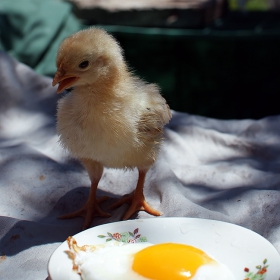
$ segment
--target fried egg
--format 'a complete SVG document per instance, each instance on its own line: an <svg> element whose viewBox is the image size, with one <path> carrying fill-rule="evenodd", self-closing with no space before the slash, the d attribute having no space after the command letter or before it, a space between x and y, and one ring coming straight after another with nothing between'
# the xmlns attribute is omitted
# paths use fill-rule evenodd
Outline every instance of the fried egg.
<svg viewBox="0 0 280 280"><path fill-rule="evenodd" d="M77 246L74 238L68 240L70 251L69 256L73 259L74 267L84 280L173 280L234 280L234 277L227 267L216 261L203 251L195 247L189 245L173 243L152 244L146 242L129 244L120 242L110 241L103 245L93 246L88 245L81 247Z"/></svg>

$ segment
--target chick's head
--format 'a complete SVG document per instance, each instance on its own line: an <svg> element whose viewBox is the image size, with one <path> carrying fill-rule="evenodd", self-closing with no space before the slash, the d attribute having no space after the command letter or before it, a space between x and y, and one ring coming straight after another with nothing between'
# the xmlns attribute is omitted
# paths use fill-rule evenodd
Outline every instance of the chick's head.
<svg viewBox="0 0 280 280"><path fill-rule="evenodd" d="M125 63L123 57L121 48L117 42L113 37L103 30L98 28L91 28L77 32L63 40L58 50L56 62L57 71L53 80L53 86L59 84L57 91L59 93L68 88L75 86L82 86L95 83L100 77L108 77L109 73L114 69L117 69L125 67Z"/></svg>

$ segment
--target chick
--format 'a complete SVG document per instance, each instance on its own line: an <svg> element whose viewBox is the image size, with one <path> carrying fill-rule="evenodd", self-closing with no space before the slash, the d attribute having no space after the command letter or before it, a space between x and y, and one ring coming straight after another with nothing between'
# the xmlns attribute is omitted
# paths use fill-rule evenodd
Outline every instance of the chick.
<svg viewBox="0 0 280 280"><path fill-rule="evenodd" d="M53 81L53 86L59 84L57 90L58 94L69 88L74 88L71 92L59 100L57 110L57 130L61 145L69 151L71 155L81 161L88 173L91 181L91 187L89 197L83 208L73 213L60 218L71 218L79 216L85 216L84 229L89 227L94 216L106 217L110 215L102 210L99 205L102 200L97 200L96 191L103 172L104 167L108 168L129 169L137 168L139 173L138 181L134 192L128 196L124 197L114 204L112 208L117 207L124 203L131 204L123 219L127 219L138 210L143 210L158 217L161 213L150 206L145 200L143 190L146 173L156 160L162 139L164 125L168 123L171 117L171 112L165 100L160 94L158 88L155 84L148 84L133 75L129 70L123 56L123 52L117 41L110 35L102 29L96 28L90 28L78 32L65 39L59 47L56 61L57 69Z"/></svg>

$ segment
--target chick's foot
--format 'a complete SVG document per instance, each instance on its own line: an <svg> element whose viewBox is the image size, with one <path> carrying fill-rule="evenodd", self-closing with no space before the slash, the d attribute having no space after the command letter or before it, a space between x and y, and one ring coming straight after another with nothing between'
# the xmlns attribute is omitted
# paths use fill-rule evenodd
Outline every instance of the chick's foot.
<svg viewBox="0 0 280 280"><path fill-rule="evenodd" d="M123 220L126 220L130 218L135 212L140 211L145 211L150 214L156 216L160 216L162 213L151 207L146 201L143 195L139 194L138 196L136 192L134 192L131 194L123 197L118 201L115 203L111 205L110 209L114 209L120 206L125 203L130 204L131 204L129 208L123 217Z"/></svg>
<svg viewBox="0 0 280 280"><path fill-rule="evenodd" d="M98 216L106 218L111 216L110 215L110 214L101 210L99 204L108 199L108 197L104 196L97 199L93 201L88 200L82 208L72 213L63 215L58 218L61 219L69 219L79 217L84 217L85 219L83 227L83 230L89 228L90 225L94 217Z"/></svg>

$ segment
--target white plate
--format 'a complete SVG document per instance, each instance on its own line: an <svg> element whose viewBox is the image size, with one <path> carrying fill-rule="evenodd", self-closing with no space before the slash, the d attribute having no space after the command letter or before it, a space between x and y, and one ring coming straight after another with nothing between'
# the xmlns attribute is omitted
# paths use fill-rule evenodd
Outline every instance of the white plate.
<svg viewBox="0 0 280 280"><path fill-rule="evenodd" d="M122 236L126 240L134 241L146 237L148 242L156 244L166 242L173 242L187 244L197 247L206 252L220 262L226 265L232 272L236 280L253 279L264 280L280 280L280 256L274 247L266 239L254 232L245 228L232 224L218 221L192 218L153 218L149 219L144 219L130 220L122 222L111 223L91 228L74 236L80 246L87 244L102 244L106 242L106 239L111 239L110 234L119 233L118 237ZM68 257L65 251L69 249L65 241L55 250L49 261L48 268L49 275L52 280L80 280L80 277L72 271L72 262ZM248 269L254 276L262 267L268 265L266 272L263 268L263 278L258 278L248 277Z"/></svg>

